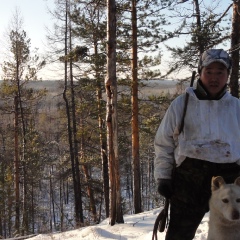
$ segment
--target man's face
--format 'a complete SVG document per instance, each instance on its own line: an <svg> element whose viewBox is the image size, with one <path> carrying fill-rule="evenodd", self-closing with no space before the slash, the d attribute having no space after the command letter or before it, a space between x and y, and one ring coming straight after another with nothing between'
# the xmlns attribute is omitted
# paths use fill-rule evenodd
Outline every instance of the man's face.
<svg viewBox="0 0 240 240"><path fill-rule="evenodd" d="M218 94L223 88L227 82L229 74L229 73L226 67L221 63L217 62L214 62L209 65L201 70L201 73L200 78L204 86L213 98L214 97L218 95Z"/></svg>

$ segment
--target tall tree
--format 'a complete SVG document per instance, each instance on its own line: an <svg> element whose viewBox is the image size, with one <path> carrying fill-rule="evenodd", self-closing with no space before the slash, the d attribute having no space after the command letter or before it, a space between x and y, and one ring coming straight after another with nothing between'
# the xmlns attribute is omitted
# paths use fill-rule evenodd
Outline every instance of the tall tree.
<svg viewBox="0 0 240 240"><path fill-rule="evenodd" d="M103 192L105 201L105 208L106 216L109 216L109 188L108 165L106 139L106 130L104 118L105 114L105 108L103 102L103 95L105 64L106 57L101 51L105 52L106 26L106 22L105 5L97 1L92 1L92 5L87 1L76 1L75 12L71 16L72 20L75 24L73 27L74 32L77 39L81 39L81 44L86 43L85 47L81 47L77 46L77 48L87 49L85 58L81 57L76 65L78 64L80 69L83 69L84 74L89 73L89 82L96 90L98 121L100 145L100 150L102 165ZM79 80L79 84L84 88L84 78L82 78L80 74L76 73L75 76ZM88 181L87 185L90 199L90 193L94 187ZM86 128L86 122L81 121L83 128ZM85 169L87 164L83 163ZM86 98L82 101L89 101ZM86 142L82 146L86 146ZM87 158L85 156L82 160ZM90 77L91 73L93 77Z"/></svg>
<svg viewBox="0 0 240 240"><path fill-rule="evenodd" d="M31 56L30 51L30 40L22 27L23 22L20 13L17 9L12 20L8 35L9 53L3 64L4 79L1 90L2 97L12 98L12 102L14 115L14 167L15 213L15 228L17 233L20 233L21 205L23 201L22 214L22 229L27 229L28 226L26 214L27 210L26 201L26 191L23 192L21 197L20 184L20 171L22 168L25 173L26 147L26 129L25 120L26 116L24 108L26 108L26 99L34 97L29 91L28 95L24 96L27 92L24 86L30 80L36 79L37 72L44 64L43 62L39 62L38 56ZM26 186L25 177L22 178L24 188ZM6 101L8 105L10 101Z"/></svg>
<svg viewBox="0 0 240 240"><path fill-rule="evenodd" d="M75 219L77 226L83 223L84 219L83 218L82 199L81 194L81 189L80 174L78 152L78 145L76 137L77 132L76 125L76 121L75 98L73 82L73 78L72 67L73 61L71 57L68 56L72 49L72 36L71 21L69 16L71 11L71 4L69 0L65 0L65 45L64 68L64 87L63 98L65 102L66 106L66 110L68 130L68 136L70 157L71 163L73 180L74 188L75 210ZM68 98L68 90L69 84L70 86L70 101ZM70 73L70 77L68 75L68 63L69 65ZM70 85L68 81L69 77L70 78Z"/></svg>
<svg viewBox="0 0 240 240"><path fill-rule="evenodd" d="M229 83L231 94L236 97L239 98L239 85L238 81L239 77L239 62L240 58L239 56L240 50L239 52L240 36L240 18L239 13L240 5L240 1L233 1L233 7L232 24L231 43L231 54L233 66L232 65L232 70L230 78L230 83Z"/></svg>
<svg viewBox="0 0 240 240"><path fill-rule="evenodd" d="M107 124L108 146L109 173L110 183L110 225L114 225L116 223L124 223L121 202L121 193L120 182L119 167L118 144L118 140L117 107L117 92L116 69L116 5L115 0L108 0L107 3L107 75L105 81L105 85L107 97L107 113L106 118Z"/></svg>
<svg viewBox="0 0 240 240"><path fill-rule="evenodd" d="M141 177L140 170L139 147L139 137L138 114L138 65L137 42L137 2L136 0L132 0L132 14L131 12L132 18L132 67L131 65L132 71L132 95L131 93L132 99L132 152L133 180L133 197L135 213L139 213L142 212L141 201Z"/></svg>
<svg viewBox="0 0 240 240"><path fill-rule="evenodd" d="M161 13L172 1L161 1L157 0L151 1L133 1L123 1L118 6L118 16L122 21L118 20L118 63L118 72L122 72L119 76L119 78L123 77L125 83L131 85L131 119L132 143L131 147L132 155L132 176L133 194L134 212L138 213L142 211L142 184L139 148L140 148L139 141L140 136L139 129L139 100L138 96L139 88L139 80L144 79L151 79L159 77L160 73L159 69L154 69L152 68L161 62L161 56L156 52L159 52L158 47L160 39L172 37L168 32L162 30L162 27L167 24L167 23L164 17ZM126 82L131 79L131 83Z"/></svg>
<svg viewBox="0 0 240 240"><path fill-rule="evenodd" d="M23 71L25 70L25 65L29 60L29 50L30 39L27 38L26 33L22 28L22 23L18 12L14 16L14 22L13 29L10 31L9 38L11 46L10 49L12 56L12 60L4 62L3 70L6 77L5 80L10 83L9 87L11 87L14 99L13 103L14 107L14 147L15 151L14 152L14 167L15 199L15 229L19 234L20 228L20 202L21 204L20 195L20 161L19 148L20 150L19 140L20 128L19 124L20 112L19 113L21 97L20 82L23 75Z"/></svg>

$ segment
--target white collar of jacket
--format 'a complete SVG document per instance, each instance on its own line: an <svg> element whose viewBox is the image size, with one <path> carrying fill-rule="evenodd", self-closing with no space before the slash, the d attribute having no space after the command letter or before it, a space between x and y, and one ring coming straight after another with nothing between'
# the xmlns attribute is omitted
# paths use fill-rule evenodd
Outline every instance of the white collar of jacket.
<svg viewBox="0 0 240 240"><path fill-rule="evenodd" d="M186 92L191 96L200 101L202 101L202 99L199 99L196 94L195 91L196 90L192 87L187 87L185 91ZM226 91L221 98L217 99L205 99L203 100L216 101L220 101L222 98L223 100L229 97L233 97L232 96L228 91Z"/></svg>
<svg viewBox="0 0 240 240"><path fill-rule="evenodd" d="M227 90L227 84L225 84L225 85L221 91L220 91L218 95L213 98L211 96L207 90L205 88L202 83L201 79L198 79L196 87L195 92L197 96L200 100L218 100L222 98L226 92Z"/></svg>

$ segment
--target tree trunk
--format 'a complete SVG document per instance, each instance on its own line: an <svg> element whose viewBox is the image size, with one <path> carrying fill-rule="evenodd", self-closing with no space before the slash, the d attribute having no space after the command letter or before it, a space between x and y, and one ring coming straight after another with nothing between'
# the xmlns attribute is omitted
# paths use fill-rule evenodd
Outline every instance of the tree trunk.
<svg viewBox="0 0 240 240"><path fill-rule="evenodd" d="M27 190L26 173L26 168L24 160L23 159L23 164L22 162L23 168L23 186L22 195L23 193L22 200L22 216L22 220L21 235L24 236L29 231L28 226L29 228L28 219L28 215L27 198Z"/></svg>
<svg viewBox="0 0 240 240"><path fill-rule="evenodd" d="M60 229L62 233L64 230L64 213L63 198L63 183L64 181L61 177L60 180L60 187L59 191L60 207Z"/></svg>
<svg viewBox="0 0 240 240"><path fill-rule="evenodd" d="M34 233L35 231L35 215L34 200L34 188L33 179L32 177L31 190L31 212L32 220L31 218L32 222L31 224L32 226L32 231L30 232Z"/></svg>
<svg viewBox="0 0 240 240"><path fill-rule="evenodd" d="M121 204L121 195L120 184L118 150L118 139L117 116L117 93L116 70L116 9L115 0L108 0L107 3L108 14L107 27L107 76L105 80L105 84L107 97L107 111L106 115L107 123L107 129L108 153L109 167L110 189L110 224L113 225L117 222L120 223L124 223L123 218Z"/></svg>
<svg viewBox="0 0 240 240"><path fill-rule="evenodd" d="M51 174L51 170L50 168L49 175L49 216L50 220L49 222L49 226L51 233L53 230L52 222L53 224L52 217L52 185Z"/></svg>
<svg viewBox="0 0 240 240"><path fill-rule="evenodd" d="M198 47L197 45L200 54L202 54L203 53L205 49L204 50L204 46L205 45L201 44L205 42L201 40L204 36L203 37L201 33L202 28L201 17L200 11L199 2L198 0L194 0L194 2L196 14L195 17L196 15L197 29L198 35L197 39L198 43Z"/></svg>
<svg viewBox="0 0 240 240"><path fill-rule="evenodd" d="M107 144L105 138L104 140L100 140L101 142L101 153L102 165L102 169L103 187L103 191L104 195L105 205L106 218L110 217L109 216L109 180L108 165L107 150Z"/></svg>
<svg viewBox="0 0 240 240"><path fill-rule="evenodd" d="M88 168L86 164L83 164L82 166L86 181L87 187L87 192L89 199L89 203L90 211L92 214L94 223L97 223L98 221L96 207L94 196L94 191L93 193L92 186L90 184L90 178Z"/></svg>
<svg viewBox="0 0 240 240"><path fill-rule="evenodd" d="M96 92L97 92L98 114L98 121L99 135L101 151L102 172L103 186L103 191L104 195L105 205L106 218L110 217L109 216L109 184L108 165L107 150L106 135L105 130L104 132L105 126L104 121L102 117L103 109L101 102L102 104L102 89L101 84L100 71L98 62L97 60L95 64L96 68L96 74L97 88ZM95 42L94 40L94 49L95 59L97 59L98 55L98 50L97 45L98 40L97 38Z"/></svg>
<svg viewBox="0 0 240 240"><path fill-rule="evenodd" d="M56 231L56 222L55 207L55 203L54 205L55 200L53 187L52 180L53 168L52 166L50 172L49 176L49 180L50 192L50 205L52 206L51 221L52 222L54 223L54 231Z"/></svg>
<svg viewBox="0 0 240 240"><path fill-rule="evenodd" d="M72 126L71 111L71 106L67 97L68 83L67 70L68 62L66 58L65 61L65 82L63 94L63 98L65 102L66 108L67 121L68 137L71 165L73 182L74 194L75 217L75 221L77 226L79 226L81 222L82 224L83 222L83 216L81 208L82 208L81 196L80 187L80 177L79 166L77 162L76 162L74 145L73 140L74 139L73 134ZM69 55L68 54L68 34L69 30L68 21L68 1L66 1L66 7L65 28L65 56Z"/></svg>
<svg viewBox="0 0 240 240"><path fill-rule="evenodd" d="M233 66L232 65L232 70L230 78L230 84L229 82L230 90L231 94L236 97L239 98L239 86L238 82L239 68L239 50L240 26L240 18L239 13L240 5L240 1L233 1L233 8L232 25L231 44L231 54Z"/></svg>
<svg viewBox="0 0 240 240"><path fill-rule="evenodd" d="M15 110L14 115L14 146L15 150L14 157L14 177L15 177L14 181L15 185L15 229L19 234L20 226L20 199L19 180L20 180L19 175L19 170L20 166L19 161L19 155L18 134L18 130L19 126L18 121L18 96L15 96L14 101L14 106Z"/></svg>
<svg viewBox="0 0 240 240"><path fill-rule="evenodd" d="M133 184L134 188L133 197L135 213L139 213L142 212L141 203L141 179L140 171L139 148L139 137L138 114L138 73L137 56L138 58L137 49L137 19L136 0L132 0L132 99L132 145L133 177Z"/></svg>
<svg viewBox="0 0 240 240"><path fill-rule="evenodd" d="M83 223L84 221L83 211L82 204L82 195L81 190L82 192L81 186L80 171L79 162L79 158L78 153L79 155L79 149L77 137L77 129L76 114L75 95L73 77L73 65L72 58L70 58L70 64L69 62L70 69L70 73L71 101L72 127L73 135L72 133L73 139L73 143L74 149L73 147L74 153L74 159L76 175L77 187L78 202L79 208L79 215L80 223ZM73 51L72 50L72 33L71 24L70 22L69 31L69 52Z"/></svg>
<svg viewBox="0 0 240 240"><path fill-rule="evenodd" d="M22 221L21 234L22 236L25 235L25 232L28 233L28 216L27 197L27 185L26 178L27 172L25 160L26 142L26 130L24 118L24 109L23 111L22 97L21 90L20 81L18 77L17 84L18 94L19 104L19 108L21 120L22 130L22 147L21 145L22 150L21 159L23 176L22 181L23 188L22 195L23 193L22 200Z"/></svg>

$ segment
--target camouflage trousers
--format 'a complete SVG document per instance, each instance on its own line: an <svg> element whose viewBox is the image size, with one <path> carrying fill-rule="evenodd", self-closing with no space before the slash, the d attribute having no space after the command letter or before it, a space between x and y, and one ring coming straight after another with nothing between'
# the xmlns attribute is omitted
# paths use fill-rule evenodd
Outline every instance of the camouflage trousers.
<svg viewBox="0 0 240 240"><path fill-rule="evenodd" d="M208 203L211 195L211 178L214 176L222 176L227 183L232 183L240 174L240 166L235 163L220 164L196 159L187 158L180 166L175 169L173 180L173 195L170 200L170 220L165 240L192 240L200 223L206 212L209 211Z"/></svg>

